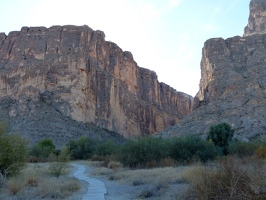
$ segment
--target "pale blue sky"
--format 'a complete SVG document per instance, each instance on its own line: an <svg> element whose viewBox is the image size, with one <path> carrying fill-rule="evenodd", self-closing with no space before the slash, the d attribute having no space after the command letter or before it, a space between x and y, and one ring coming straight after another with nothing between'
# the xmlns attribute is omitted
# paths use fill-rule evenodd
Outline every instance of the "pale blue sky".
<svg viewBox="0 0 266 200"><path fill-rule="evenodd" d="M207 39L217 37L227 38L237 35L242 36L244 28L247 24L249 12L249 4L250 0L70 0L0 0L0 32L4 32L7 34L11 31L20 30L22 26L45 26L73 24L74 25L82 25L86 24L95 30L99 29L105 32L106 40L114 42L124 50L131 51L135 60L140 67L144 67L154 71L157 73L159 81L164 82L179 91L195 96L199 88L201 51L204 43Z"/></svg>

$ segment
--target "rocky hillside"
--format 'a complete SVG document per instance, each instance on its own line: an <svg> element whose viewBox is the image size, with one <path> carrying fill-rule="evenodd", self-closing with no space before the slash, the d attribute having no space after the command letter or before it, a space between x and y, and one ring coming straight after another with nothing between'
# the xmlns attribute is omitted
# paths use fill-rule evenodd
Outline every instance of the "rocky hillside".
<svg viewBox="0 0 266 200"><path fill-rule="evenodd" d="M161 131L170 125L174 125L179 120L192 111L193 98L186 94L178 92L166 84L158 82L155 72L139 67L130 52L124 52L114 43L106 41L103 31L95 31L87 26L54 26L49 28L41 27L24 27L19 31L15 31L8 34L0 33L0 117L12 125L14 130L36 140L40 137L48 136L64 140L72 137L76 134L81 135L86 134L86 124L91 123L127 137L132 135L151 134Z"/></svg>
<svg viewBox="0 0 266 200"><path fill-rule="evenodd" d="M194 111L182 120L176 125L166 130L162 134L165 136L173 136L187 134L196 134L203 135L207 133L211 125L223 122L229 123L235 130L236 135L240 138L250 139L262 136L266 136L266 50L266 0L252 0L250 4L250 15L248 25L245 29L244 37L238 36L226 39L218 38L211 39L205 42L202 52L200 88L195 98L195 104Z"/></svg>

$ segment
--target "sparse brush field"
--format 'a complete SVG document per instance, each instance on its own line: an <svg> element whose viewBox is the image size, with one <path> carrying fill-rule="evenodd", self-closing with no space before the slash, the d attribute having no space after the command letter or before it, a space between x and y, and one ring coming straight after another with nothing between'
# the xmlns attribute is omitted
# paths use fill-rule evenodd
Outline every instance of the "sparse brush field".
<svg viewBox="0 0 266 200"><path fill-rule="evenodd" d="M80 188L80 183L77 179L69 177L67 172L61 176L57 178L50 173L49 167L49 163L28 163L21 173L17 175L6 180L2 178L0 188L0 199L11 200L17 200L21 199L25 200L40 199L71 199L73 193L77 192Z"/></svg>
<svg viewBox="0 0 266 200"><path fill-rule="evenodd" d="M247 199L266 200L266 141L261 139L245 142L233 138L233 131L228 124L222 123L211 127L207 140L199 137L191 135L181 138L170 138L142 137L128 140L122 143L116 143L116 141L102 141L83 136L76 140L71 140L60 150L55 148L52 139L44 139L29 148L25 139L17 135L10 135L0 122L0 199L14 200L35 199L81 199L88 189L83 183L71 177L69 165L69 161L76 162L86 166L88 176L94 176L101 180L105 183L107 190L106 200L148 199L152 200L159 199L169 200L182 199L215 200L221 199L238 200ZM31 164L26 164L27 160Z"/></svg>
<svg viewBox="0 0 266 200"><path fill-rule="evenodd" d="M229 199L233 200L244 199L266 199L266 164L265 159L261 159L255 156L242 158L234 156L228 156L221 159L207 163L196 163L184 166L169 167L146 169L135 169L123 168L111 169L106 166L102 166L104 162L89 162L88 165L94 167L94 170L90 172L90 174L99 178L106 179L120 185L120 189L121 191L125 185L131 186L131 196L134 199L164 199L168 200L181 199L197 199L201 200L218 199ZM127 187L123 189L127 191Z"/></svg>

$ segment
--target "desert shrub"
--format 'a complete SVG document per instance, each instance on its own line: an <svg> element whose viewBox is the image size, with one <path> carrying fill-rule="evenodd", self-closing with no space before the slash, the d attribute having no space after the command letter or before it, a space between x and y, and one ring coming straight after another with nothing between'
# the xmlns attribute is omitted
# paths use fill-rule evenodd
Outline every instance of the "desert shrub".
<svg viewBox="0 0 266 200"><path fill-rule="evenodd" d="M35 160L35 162L42 161L42 162L47 161L48 161L49 156L54 153L55 153L55 145L53 143L52 139L51 139L47 138L49 139L44 139L39 142L33 146L31 147L30 152L30 156L31 156L30 160Z"/></svg>
<svg viewBox="0 0 266 200"><path fill-rule="evenodd" d="M48 138L47 138L45 139L44 139L39 142L38 143L39 146L48 147L52 150L51 151L55 150L55 145L53 143L52 139Z"/></svg>
<svg viewBox="0 0 266 200"><path fill-rule="evenodd" d="M218 154L218 152L216 148L212 143L205 141L198 137L191 135L193 136L189 136L181 138L176 138L172 139L170 146L169 144L170 152L170 157L175 160L182 163L187 163L193 161L200 161L205 162L209 160L212 160L216 158Z"/></svg>
<svg viewBox="0 0 266 200"><path fill-rule="evenodd" d="M9 179L6 183L6 185L8 189L12 195L15 195L25 187L26 183L24 179L20 178L13 178Z"/></svg>
<svg viewBox="0 0 266 200"><path fill-rule="evenodd" d="M80 184L79 180L71 178L66 178L61 177L63 178L52 179L52 178L47 179L47 178L41 182L40 183L38 187L36 192L36 196L40 198L37 199L67 199L73 193L79 190L80 188Z"/></svg>
<svg viewBox="0 0 266 200"><path fill-rule="evenodd" d="M262 146L264 147L260 147L255 150L255 154L258 158L265 159L266 157L266 146Z"/></svg>
<svg viewBox="0 0 266 200"><path fill-rule="evenodd" d="M234 154L240 157L250 156L254 154L256 149L258 149L260 147L266 147L266 142L264 141L259 140L249 141L251 142L240 141L234 140L236 141L231 141L228 146L228 153L230 154Z"/></svg>
<svg viewBox="0 0 266 200"><path fill-rule="evenodd" d="M112 169L117 169L122 167L122 164L120 162L114 161L110 161L109 163L108 161L107 168Z"/></svg>
<svg viewBox="0 0 266 200"><path fill-rule="evenodd" d="M228 147L229 143L232 139L234 131L229 124L225 123L219 123L221 124L214 125L210 127L210 130L207 137L207 140L212 142L217 146L222 149L223 154L226 155L227 155L228 151Z"/></svg>
<svg viewBox="0 0 266 200"><path fill-rule="evenodd" d="M49 169L50 173L54 175L58 178L64 171L67 168L68 164L69 159L70 161L70 157L69 148L67 147L63 147L58 155L53 154L51 157L51 161L52 161L49 166Z"/></svg>
<svg viewBox="0 0 266 200"><path fill-rule="evenodd" d="M160 159L159 166L160 167L172 167L176 166L176 163L174 159L170 158L165 158L161 160Z"/></svg>
<svg viewBox="0 0 266 200"><path fill-rule="evenodd" d="M158 161L158 162L162 159L168 157L168 152L166 146L166 141L160 138L146 137L144 138L140 138L136 140L130 140L125 143L122 147L120 153L120 161L121 161L123 165L128 166L134 168L138 166L140 167L144 167L148 162L154 161Z"/></svg>
<svg viewBox="0 0 266 200"><path fill-rule="evenodd" d="M266 176L265 165L261 163L261 161L256 160L250 158L245 160L242 160L236 157L227 157L221 160L216 166L201 166L191 169L187 172L182 175L184 179L189 182L190 186L189 191L187 194L188 197L194 199L261 199L266 199Z"/></svg>
<svg viewBox="0 0 266 200"><path fill-rule="evenodd" d="M87 159L91 158L94 153L96 144L97 143L96 140L92 139L88 137L84 136L85 137L81 137L77 140L73 140L69 141L67 145L69 148L71 154L71 158L74 159Z"/></svg>
<svg viewBox="0 0 266 200"><path fill-rule="evenodd" d="M27 184L32 187L37 187L39 182L39 177L35 174L37 173L33 174L35 173L28 175L27 180Z"/></svg>
<svg viewBox="0 0 266 200"><path fill-rule="evenodd" d="M103 156L112 155L115 151L116 150L116 146L114 142L110 140L106 141L104 141L97 144L94 151L94 154L101 156Z"/></svg>
<svg viewBox="0 0 266 200"><path fill-rule="evenodd" d="M7 129L6 128L4 123L1 123L0 126L0 175L4 177L8 176L12 176L16 174L22 169L25 164L28 157L28 150L27 145L28 143L26 139L19 136L20 135L14 134L9 134Z"/></svg>

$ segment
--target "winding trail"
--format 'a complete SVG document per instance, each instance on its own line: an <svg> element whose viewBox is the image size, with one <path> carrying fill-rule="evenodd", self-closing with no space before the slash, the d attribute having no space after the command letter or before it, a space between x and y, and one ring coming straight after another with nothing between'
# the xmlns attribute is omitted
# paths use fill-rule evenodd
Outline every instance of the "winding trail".
<svg viewBox="0 0 266 200"><path fill-rule="evenodd" d="M70 164L73 166L76 168L77 168L77 170L73 175L78 179L86 182L89 184L87 194L83 196L82 200L105 200L105 198L104 196L107 192L106 188L103 182L97 179L88 177L83 174L85 172L85 168L83 165L75 164Z"/></svg>

